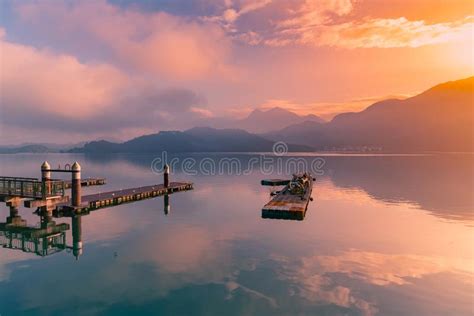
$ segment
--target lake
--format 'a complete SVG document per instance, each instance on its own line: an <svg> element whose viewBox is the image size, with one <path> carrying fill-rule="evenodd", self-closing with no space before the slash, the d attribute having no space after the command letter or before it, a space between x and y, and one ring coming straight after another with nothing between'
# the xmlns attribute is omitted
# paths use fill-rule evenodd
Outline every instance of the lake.
<svg viewBox="0 0 474 316"><path fill-rule="evenodd" d="M270 156L266 163L259 154L213 154L169 155L168 160L175 158L170 178L194 182L194 190L170 195L170 212L165 212L163 197L97 210L72 225L70 218L52 218L56 224L67 223L76 230L74 237L70 228L65 233L65 244L72 247L74 238L83 241L79 252L67 247L43 256L18 249L0 248L0 315L340 315L472 315L474 311L474 229L474 154L385 155L300 155ZM83 194L161 183L162 176L159 172L163 157L144 155L19 154L0 156L0 175L40 177L40 164L47 159L53 167L77 161L82 165L82 177L106 177L108 185L83 188ZM303 221L262 218L261 208L270 198L270 188L259 185L262 178L280 177L305 163L317 173L311 202ZM29 227L38 225L41 219L30 209L21 207L19 213ZM0 222L5 223L10 210L3 202L0 207ZM293 164L287 164L294 158L299 159Z"/></svg>

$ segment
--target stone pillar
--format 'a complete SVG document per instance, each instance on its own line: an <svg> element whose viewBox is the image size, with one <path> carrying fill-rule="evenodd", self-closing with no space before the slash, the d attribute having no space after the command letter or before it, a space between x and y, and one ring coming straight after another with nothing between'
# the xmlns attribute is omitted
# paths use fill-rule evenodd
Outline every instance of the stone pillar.
<svg viewBox="0 0 474 316"><path fill-rule="evenodd" d="M48 162L44 161L41 167L42 181L42 199L46 201L47 196L51 193L51 182L50 184L51 176L51 168Z"/></svg>
<svg viewBox="0 0 474 316"><path fill-rule="evenodd" d="M72 166L71 168L72 172L72 185L71 189L72 201L72 206L76 206L77 207L81 205L81 167L78 162L75 162Z"/></svg>
<svg viewBox="0 0 474 316"><path fill-rule="evenodd" d="M169 176L170 168L168 164L167 163L164 167L164 187L167 188L169 187Z"/></svg>

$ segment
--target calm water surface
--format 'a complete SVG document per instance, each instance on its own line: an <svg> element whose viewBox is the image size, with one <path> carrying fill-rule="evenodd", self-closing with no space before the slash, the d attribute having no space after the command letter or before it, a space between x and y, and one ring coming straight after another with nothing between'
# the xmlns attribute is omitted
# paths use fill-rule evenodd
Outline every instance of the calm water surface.
<svg viewBox="0 0 474 316"><path fill-rule="evenodd" d="M75 238L82 238L83 250L76 261L75 251L67 249L43 257L20 250L0 248L0 315L256 315L472 315L474 311L474 233L473 229L474 217L474 155L439 154L423 156L325 156L324 175L318 177L313 190L313 198L304 221L261 219L261 208L269 198L269 189L258 185L263 176L257 167L248 175L186 175L178 170L172 175L173 179L194 181L195 190L170 196L171 210L166 216L162 197L95 211L75 223ZM83 168L83 176L103 176L109 181L106 186L85 189L84 194L163 182L160 177L151 171L152 156L117 155L113 156L51 155L0 155L0 174L40 177L40 163L46 159L54 166L78 160ZM41 221L30 209L20 208L20 214L30 227ZM10 210L2 203L0 207L0 222L5 223ZM66 245L73 245L72 228L66 232ZM70 218L55 218L56 224L67 223L72 227ZM241 161L246 162L251 155L234 155ZM227 155L213 154L211 159L219 159ZM305 154L304 159L314 158Z"/></svg>

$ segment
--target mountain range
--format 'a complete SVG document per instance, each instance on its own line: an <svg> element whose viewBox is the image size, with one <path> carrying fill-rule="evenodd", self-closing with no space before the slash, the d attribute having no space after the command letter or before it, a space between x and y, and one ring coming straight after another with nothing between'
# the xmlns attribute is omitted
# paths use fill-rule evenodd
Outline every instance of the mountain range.
<svg viewBox="0 0 474 316"><path fill-rule="evenodd" d="M141 136L124 142L114 142L102 140L89 142L71 149L66 147L61 151L72 152L103 153L130 152L156 152L165 150L172 152L270 152L275 141L287 142L290 151L312 151L316 150L339 151L421 152L432 151L453 151L474 152L474 77L440 84L420 94L403 100L391 99L378 102L359 112L339 114L327 123L315 115L301 116L284 109L256 110L243 119L225 121L226 128L221 128L220 124L224 124L223 120L208 121L210 127L198 127L183 131L164 131L154 134ZM0 147L0 153L59 151L40 144L28 146Z"/></svg>
<svg viewBox="0 0 474 316"><path fill-rule="evenodd" d="M291 125L302 123L307 121L319 123L324 123L325 121L321 118L313 114L305 115L299 115L288 110L279 107L275 107L267 110L256 109L251 112L248 116L242 119L211 119L204 123L211 127L218 128L236 128L245 130L254 133L263 133L284 128Z"/></svg>
<svg viewBox="0 0 474 316"><path fill-rule="evenodd" d="M308 145L318 150L354 150L375 149L386 151L473 151L474 103L474 76L466 79L444 83L436 86L416 96L403 100L392 99L375 103L361 112L339 114L328 123L306 122L292 125L280 130L261 135L268 139Z"/></svg>
<svg viewBox="0 0 474 316"><path fill-rule="evenodd" d="M208 127L198 127L183 131L162 131L158 133L138 137L122 143L116 143L105 141L94 141L86 144L82 147L73 149L68 152L102 153L146 153L166 151L171 152L271 152L273 149L274 142L243 130L235 129L216 129ZM311 147L304 145L296 145L288 144L288 151L312 151Z"/></svg>

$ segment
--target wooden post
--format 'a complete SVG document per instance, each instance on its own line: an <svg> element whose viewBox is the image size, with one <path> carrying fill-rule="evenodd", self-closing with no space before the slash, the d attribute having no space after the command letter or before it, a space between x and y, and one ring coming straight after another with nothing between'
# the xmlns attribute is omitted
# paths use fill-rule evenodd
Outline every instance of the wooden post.
<svg viewBox="0 0 474 316"><path fill-rule="evenodd" d="M78 162L75 162L72 166L71 168L72 172L72 184L71 188L72 202L72 206L76 206L77 207L81 205L81 167Z"/></svg>
<svg viewBox="0 0 474 316"><path fill-rule="evenodd" d="M164 187L167 188L169 187L169 174L170 168L168 164L167 163L164 167Z"/></svg>
<svg viewBox="0 0 474 316"><path fill-rule="evenodd" d="M44 201L48 197L50 189L51 172L51 168L48 162L44 161L41 167L42 181L42 198Z"/></svg>

